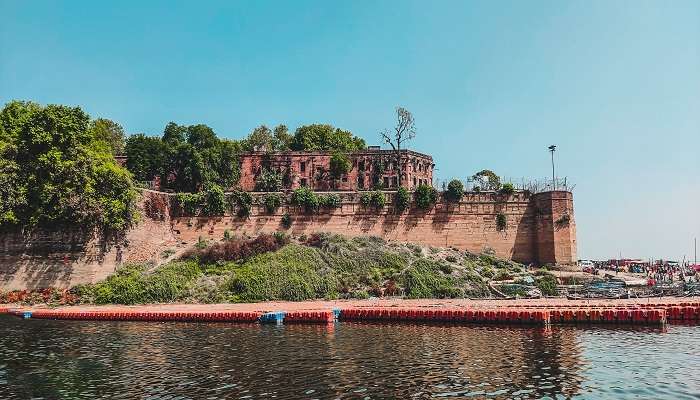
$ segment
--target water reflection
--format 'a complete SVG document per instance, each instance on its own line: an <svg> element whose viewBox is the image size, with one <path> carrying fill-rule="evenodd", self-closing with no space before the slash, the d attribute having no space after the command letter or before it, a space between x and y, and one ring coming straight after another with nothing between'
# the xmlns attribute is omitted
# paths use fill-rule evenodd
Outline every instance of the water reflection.
<svg viewBox="0 0 700 400"><path fill-rule="evenodd" d="M38 397L49 398L149 398L153 399L248 398L426 398L440 397L503 398L635 397L635 392L653 393L655 398L677 398L697 394L697 387L688 382L697 366L698 354L683 353L675 339L700 344L694 327L673 328L670 335L649 332L564 328L546 329L448 326L359 324L263 326L257 325L21 320L0 315L0 397L14 399ZM668 385L654 391L656 376L653 371L660 359L666 358L676 366L675 373L661 375ZM636 357L641 353L658 355L654 360ZM679 353L691 358L683 360ZM618 351L621 345L629 350Z"/></svg>

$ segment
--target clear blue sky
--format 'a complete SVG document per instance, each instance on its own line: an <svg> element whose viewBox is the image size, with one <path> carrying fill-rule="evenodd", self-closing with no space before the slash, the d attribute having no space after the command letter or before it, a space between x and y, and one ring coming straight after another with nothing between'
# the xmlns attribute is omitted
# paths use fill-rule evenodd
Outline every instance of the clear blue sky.
<svg viewBox="0 0 700 400"><path fill-rule="evenodd" d="M0 102L21 99L81 106L91 114L117 120L130 133L159 134L167 121L210 124L221 137L241 138L258 125L285 123L293 129L303 123L326 122L351 130L371 143L379 143L377 131L392 126L394 107L400 104L414 113L419 134L411 146L435 157L439 179L464 178L485 167L512 178L543 178L551 174L547 146L556 143L558 172L577 185L574 190L580 257L601 258L618 256L679 258L693 255L692 238L700 235L700 1L437 1L354 1L126 2L0 0Z"/></svg>

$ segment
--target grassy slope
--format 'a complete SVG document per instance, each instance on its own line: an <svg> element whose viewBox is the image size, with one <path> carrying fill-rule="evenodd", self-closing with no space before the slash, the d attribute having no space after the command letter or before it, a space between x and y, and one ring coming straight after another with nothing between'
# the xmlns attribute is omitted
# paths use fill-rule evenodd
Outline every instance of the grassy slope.
<svg viewBox="0 0 700 400"><path fill-rule="evenodd" d="M134 265L123 268L115 275L97 284L78 287L74 289L84 302L130 304L183 301L190 302L251 302L267 300L303 300L321 298L363 298L387 295L415 298L484 297L489 295L488 282L492 280L512 279L526 274L521 264L497 259L489 255L476 255L451 249L425 248L410 244L389 242L373 237L345 238L338 235L319 235L312 244L290 243L276 251L260 254L240 262L220 262L206 264L193 260L171 262L148 272L145 265Z"/></svg>

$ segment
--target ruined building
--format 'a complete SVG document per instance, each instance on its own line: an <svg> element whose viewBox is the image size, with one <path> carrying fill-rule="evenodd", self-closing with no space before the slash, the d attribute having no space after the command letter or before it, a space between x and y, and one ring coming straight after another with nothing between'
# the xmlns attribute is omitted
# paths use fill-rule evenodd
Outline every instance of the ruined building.
<svg viewBox="0 0 700 400"><path fill-rule="evenodd" d="M402 150L401 164L397 165L396 153L391 150L383 150L376 146L371 146L364 150L347 153L350 166L348 173L336 179L330 176L330 165L333 152L327 151L248 152L240 155L240 175L239 185L242 190L255 191L257 178L266 170L275 172L283 176L283 188L292 190L301 187L308 187L316 191L339 190L344 191L367 190L379 186L386 189L399 188L399 172L401 176L401 185L411 190L422 184L431 186L435 164L431 156L410 150Z"/></svg>

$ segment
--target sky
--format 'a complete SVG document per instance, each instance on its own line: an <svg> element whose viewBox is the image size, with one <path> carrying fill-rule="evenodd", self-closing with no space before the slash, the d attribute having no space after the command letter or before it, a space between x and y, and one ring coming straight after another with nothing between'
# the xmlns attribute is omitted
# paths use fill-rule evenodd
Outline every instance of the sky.
<svg viewBox="0 0 700 400"><path fill-rule="evenodd" d="M409 109L416 119L417 135L409 147L433 155L438 180L463 179L485 168L518 182L551 177L550 144L556 144L556 174L573 184L579 258L607 259L616 257L680 259L693 257L693 237L700 237L700 1L364 1L118 1L0 1L0 103L15 99L80 106L93 116L117 120L128 133L160 134L167 122L208 124L222 137L242 138L257 126L284 123L292 129L307 123L329 123L351 131L371 144L380 144L378 131L393 126L395 106Z"/></svg>

